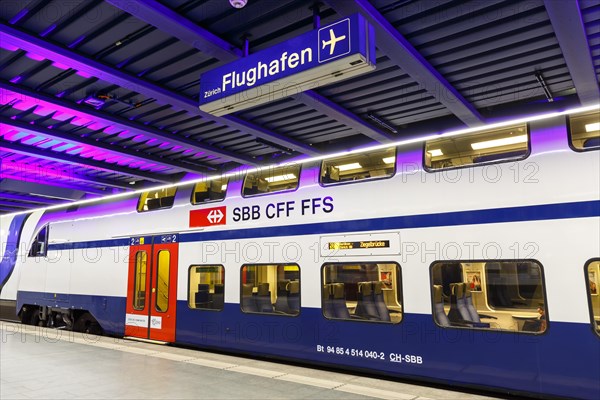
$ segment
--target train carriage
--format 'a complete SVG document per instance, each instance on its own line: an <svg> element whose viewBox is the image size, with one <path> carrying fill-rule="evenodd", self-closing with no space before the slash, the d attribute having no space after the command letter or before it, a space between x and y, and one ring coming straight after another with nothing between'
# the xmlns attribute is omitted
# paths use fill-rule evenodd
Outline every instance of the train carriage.
<svg viewBox="0 0 600 400"><path fill-rule="evenodd" d="M24 323L125 336L304 362L391 376L538 396L600 398L600 295L600 157L597 131L584 129L598 120L598 108L589 108L583 112L563 112L326 157L255 170L240 170L221 176L109 199L2 217L1 315L17 317Z"/></svg>

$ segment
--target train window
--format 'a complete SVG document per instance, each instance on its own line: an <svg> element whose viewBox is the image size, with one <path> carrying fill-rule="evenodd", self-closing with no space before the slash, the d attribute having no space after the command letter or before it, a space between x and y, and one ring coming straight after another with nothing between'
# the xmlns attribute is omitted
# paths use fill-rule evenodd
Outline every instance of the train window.
<svg viewBox="0 0 600 400"><path fill-rule="evenodd" d="M458 327L532 333L543 333L547 328L547 311L543 285L542 267L538 262L529 260L507 261L436 262L432 264L431 271L433 288L433 314L435 322L442 327Z"/></svg>
<svg viewBox="0 0 600 400"><path fill-rule="evenodd" d="M569 116L568 121L570 145L574 149L578 151L596 150L600 149L600 114L596 111L583 114Z"/></svg>
<svg viewBox="0 0 600 400"><path fill-rule="evenodd" d="M134 282L133 305L134 310L142 310L145 308L146 294L146 284L147 262L147 253L144 251L139 251L136 253L135 276Z"/></svg>
<svg viewBox="0 0 600 400"><path fill-rule="evenodd" d="M45 225L38 233L34 239L31 246L30 251L28 255L30 257L43 257L47 255L48 239L49 225Z"/></svg>
<svg viewBox="0 0 600 400"><path fill-rule="evenodd" d="M390 177L394 175L396 167L396 147L391 148L349 155L331 159L324 160L321 165L320 182L323 185L329 185L347 182L380 179Z"/></svg>
<svg viewBox="0 0 600 400"><path fill-rule="evenodd" d="M297 189L299 183L300 169L300 164L270 168L247 174L244 181L242 192L243 196L251 196Z"/></svg>
<svg viewBox="0 0 600 400"><path fill-rule="evenodd" d="M244 265L241 270L241 308L243 312L250 313L263 313L294 316L299 314L300 310L300 270L298 265L294 264L271 264L269 265Z"/></svg>
<svg viewBox="0 0 600 400"><path fill-rule="evenodd" d="M224 306L224 267L220 265L192 265L189 269L188 304L189 308L193 309L212 310L223 310Z"/></svg>
<svg viewBox="0 0 600 400"><path fill-rule="evenodd" d="M529 153L528 125L522 124L513 126L475 133L475 134L435 139L426 142L424 152L424 169L431 171L486 163L525 159Z"/></svg>
<svg viewBox="0 0 600 400"><path fill-rule="evenodd" d="M166 312L168 308L169 296L169 285L170 263L170 251L162 250L158 252L157 274L156 295L156 310L160 312Z"/></svg>
<svg viewBox="0 0 600 400"><path fill-rule="evenodd" d="M401 272L400 266L395 263L376 262L378 263L334 263L324 264L322 268L323 283L322 288L322 311L325 318L336 319L393 323L399 323L402 318L402 295Z"/></svg>
<svg viewBox="0 0 600 400"><path fill-rule="evenodd" d="M173 205L177 187L169 187L165 188L143 192L140 197L137 208L138 212L153 211L151 210L171 208Z"/></svg>
<svg viewBox="0 0 600 400"><path fill-rule="evenodd" d="M595 259L588 262L586 266L587 283L588 293L590 303L591 321L595 332L600 336L600 294L599 279L600 273L600 259Z"/></svg>
<svg viewBox="0 0 600 400"><path fill-rule="evenodd" d="M192 192L191 203L194 205L224 200L228 183L228 178L221 178L208 181L202 181L195 184Z"/></svg>

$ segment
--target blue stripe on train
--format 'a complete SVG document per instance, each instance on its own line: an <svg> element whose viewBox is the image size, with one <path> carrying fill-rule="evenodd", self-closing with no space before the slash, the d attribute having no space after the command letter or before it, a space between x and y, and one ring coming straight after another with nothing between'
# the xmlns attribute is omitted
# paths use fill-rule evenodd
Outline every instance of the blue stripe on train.
<svg viewBox="0 0 600 400"><path fill-rule="evenodd" d="M7 234L5 251L0 262L0 293L13 272L16 263L19 247L21 235L25 222L30 214L22 214L14 217L8 229L8 234Z"/></svg>
<svg viewBox="0 0 600 400"><path fill-rule="evenodd" d="M325 222L296 225L287 225L283 226L188 233L181 233L179 240L183 242L193 242L207 240L224 240L269 237L275 237L317 234L339 233L357 231L371 231L464 225L561 219L596 217L600 216L600 200L590 201L515 207L430 214L391 217L345 221ZM53 250L61 250L72 248L123 246L128 246L128 239L117 239L63 244L55 244L48 247Z"/></svg>
<svg viewBox="0 0 600 400"><path fill-rule="evenodd" d="M516 391L550 394L557 396L595 399L600 398L600 339L592 330L589 323L569 323L549 321L548 331L542 335L536 335L462 329L446 329L436 326L431 315L405 314L401 324L387 324L347 321L331 321L322 317L320 309L303 308L299 317L247 314L241 312L238 304L226 304L223 312L190 310L185 301L178 301L176 337L179 344L243 352L256 355L290 359L380 373L392 376L429 380L452 384L471 385L502 390L510 386L512 394ZM63 296L64 302L51 301L50 296L40 293L18 292L19 307L23 304L36 304L88 309L108 333L122 335L124 330L125 310L125 298L75 295ZM391 362L392 358L398 359L401 355L402 362ZM358 355L352 356L352 350L358 351ZM323 346L323 351L318 351L318 345ZM328 347L333 348L333 353L328 352Z"/></svg>

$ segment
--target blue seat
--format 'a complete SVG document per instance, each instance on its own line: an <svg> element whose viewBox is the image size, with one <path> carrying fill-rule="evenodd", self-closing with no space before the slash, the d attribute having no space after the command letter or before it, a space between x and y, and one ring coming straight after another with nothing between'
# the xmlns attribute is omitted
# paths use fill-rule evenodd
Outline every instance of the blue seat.
<svg viewBox="0 0 600 400"><path fill-rule="evenodd" d="M450 322L445 312L444 306L443 295L443 289L442 285L433 285L434 309L434 318L437 323L441 326L445 327L450 326Z"/></svg>
<svg viewBox="0 0 600 400"><path fill-rule="evenodd" d="M249 283L244 283L246 284L242 284L242 288L241 307L244 312L258 312L255 295L254 297L253 292L253 284Z"/></svg>
<svg viewBox="0 0 600 400"><path fill-rule="evenodd" d="M286 313L290 313L288 293L288 287L290 280L282 280L277 283L277 296L276 301L274 307L275 311Z"/></svg>
<svg viewBox="0 0 600 400"><path fill-rule="evenodd" d="M322 286L322 309L323 315L327 318L335 318L335 312L333 304L333 288L332 284L326 284Z"/></svg>
<svg viewBox="0 0 600 400"><path fill-rule="evenodd" d="M271 293L269 289L269 282L262 282L264 283L259 283L256 298L256 302L257 312L266 313L273 313L273 305L271 301Z"/></svg>
<svg viewBox="0 0 600 400"><path fill-rule="evenodd" d="M288 304L291 314L298 314L300 310L300 284L298 280L294 280L289 282L288 287Z"/></svg>
<svg viewBox="0 0 600 400"><path fill-rule="evenodd" d="M209 290L209 285L207 284L198 284L198 290L195 294L195 308L209 308L210 297Z"/></svg>
<svg viewBox="0 0 600 400"><path fill-rule="evenodd" d="M373 285L373 293L374 303L378 314L381 321L390 322L391 320L389 310L385 302L383 295L383 283L380 281L376 281L372 283Z"/></svg>
<svg viewBox="0 0 600 400"><path fill-rule="evenodd" d="M583 146L583 148L589 149L588 148L600 147L600 137L593 137L595 138L590 138L584 141Z"/></svg>
<svg viewBox="0 0 600 400"><path fill-rule="evenodd" d="M380 320L379 315L376 308L373 296L372 282L359 282L357 285L357 304L356 309L354 315L367 319L372 320Z"/></svg>
<svg viewBox="0 0 600 400"><path fill-rule="evenodd" d="M346 302L345 293L344 283L333 283L332 286L332 305L333 311L335 318L342 319L350 319L350 315L347 306Z"/></svg>
<svg viewBox="0 0 600 400"><path fill-rule="evenodd" d="M212 308L218 310L222 310L224 307L224 284L215 284L214 287L214 293L212 297Z"/></svg>

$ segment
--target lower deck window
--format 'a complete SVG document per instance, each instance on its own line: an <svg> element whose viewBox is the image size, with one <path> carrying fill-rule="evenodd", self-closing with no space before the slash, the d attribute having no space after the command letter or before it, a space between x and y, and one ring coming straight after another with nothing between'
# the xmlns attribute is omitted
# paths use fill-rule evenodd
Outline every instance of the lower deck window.
<svg viewBox="0 0 600 400"><path fill-rule="evenodd" d="M188 306L192 309L217 310L223 310L224 306L224 267L220 265L193 265L189 268L188 293Z"/></svg>
<svg viewBox="0 0 600 400"><path fill-rule="evenodd" d="M600 335L600 289L599 285L600 267L600 259L596 259L589 262L588 263L586 268L588 288L588 294L591 307L590 309L592 325L596 334Z"/></svg>
<svg viewBox="0 0 600 400"><path fill-rule="evenodd" d="M399 265L395 263L331 263L323 265L322 272L323 279L322 292L322 311L325 318L361 321L399 323L402 318L402 296L401 273Z"/></svg>
<svg viewBox="0 0 600 400"><path fill-rule="evenodd" d="M457 327L487 329L534 333L543 333L547 328L547 311L543 287L542 268L540 264L534 261L499 261L437 262L431 267L434 319L438 325L445 327Z"/></svg>
<svg viewBox="0 0 600 400"><path fill-rule="evenodd" d="M295 316L299 314L300 310L300 273L299 266L294 264L272 264L270 265L244 265L241 270L241 308L243 312L250 313L263 313Z"/></svg>

